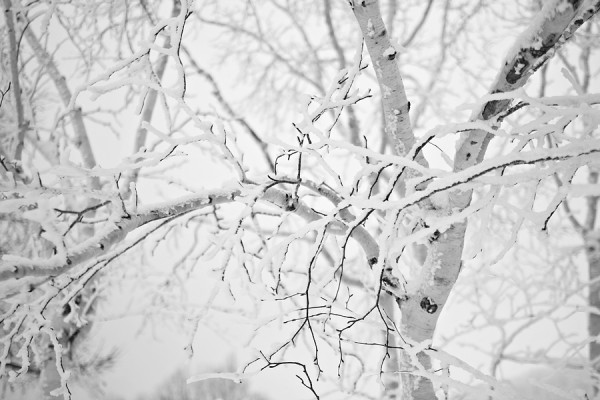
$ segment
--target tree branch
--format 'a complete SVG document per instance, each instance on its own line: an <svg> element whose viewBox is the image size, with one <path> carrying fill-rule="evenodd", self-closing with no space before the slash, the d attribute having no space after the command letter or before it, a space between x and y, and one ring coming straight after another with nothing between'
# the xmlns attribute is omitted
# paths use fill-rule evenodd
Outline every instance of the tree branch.
<svg viewBox="0 0 600 400"><path fill-rule="evenodd" d="M24 144L25 134L28 127L24 115L24 110L21 97L21 92L19 76L18 57L18 50L16 40L14 18L12 7L11 0L3 0L4 14L7 25L7 30L9 42L9 57L11 72L11 78L13 90L13 94L15 101L15 106L17 117L17 142L15 150L15 159L21 161Z"/></svg>
<svg viewBox="0 0 600 400"><path fill-rule="evenodd" d="M524 86L531 75L545 63L568 38L572 36L575 31L584 22L583 18L591 18L592 14L586 10L583 16L575 20L581 9L582 0L572 0L574 1L552 2L546 3L527 31L518 38L513 50L508 56L489 92L491 93L509 92ZM483 130L473 130L463 134L455 159L454 169L457 171L482 161L488 145L493 135ZM473 120L489 120L502 113L510 106L511 99L489 101L474 115Z"/></svg>
<svg viewBox="0 0 600 400"><path fill-rule="evenodd" d="M243 190L235 188L213 193L197 194L168 203L138 208L137 212L118 217L90 238L72 248L54 255L48 259L38 258L29 259L20 256L4 254L0 261L0 282L13 278L21 278L27 276L54 276L64 273L79 264L95 257L103 253L119 242L123 241L128 234L138 228L151 222L167 218L173 218L206 207L245 199ZM285 210L292 211L297 215L308 221L315 221L323 219L323 215L300 202L294 203L289 200L294 197L287 192L274 188L272 182L267 185L258 185L256 189L264 191L258 199L271 203ZM350 234L364 249L368 260L378 255L379 249L377 244L364 228L356 227ZM347 234L348 228L346 224L340 221L335 221L329 224L328 232L337 235Z"/></svg>

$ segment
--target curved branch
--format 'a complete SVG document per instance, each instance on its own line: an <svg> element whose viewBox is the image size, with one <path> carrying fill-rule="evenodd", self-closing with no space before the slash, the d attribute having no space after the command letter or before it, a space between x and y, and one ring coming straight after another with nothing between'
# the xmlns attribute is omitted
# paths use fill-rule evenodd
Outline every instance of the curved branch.
<svg viewBox="0 0 600 400"><path fill-rule="evenodd" d="M30 259L14 255L3 255L0 259L0 282L10 279L18 279L27 276L55 276L61 274L82 263L100 255L107 251L117 243L123 241L129 233L138 228L154 221L175 217L210 206L241 200L247 195L242 189L236 188L217 192L197 194L172 202L137 208L137 212L123 216L99 230L94 236L75 246L49 258L38 258ZM283 209L291 211L308 221L321 220L324 216L301 202L295 203L291 200L293 196L285 191L273 188L273 182L268 185L258 186L260 195L257 199L269 202ZM368 259L378 255L378 245L364 228L353 230L350 236L359 242L363 248ZM346 234L348 228L346 224L340 221L332 221L329 226L329 232L338 235Z"/></svg>

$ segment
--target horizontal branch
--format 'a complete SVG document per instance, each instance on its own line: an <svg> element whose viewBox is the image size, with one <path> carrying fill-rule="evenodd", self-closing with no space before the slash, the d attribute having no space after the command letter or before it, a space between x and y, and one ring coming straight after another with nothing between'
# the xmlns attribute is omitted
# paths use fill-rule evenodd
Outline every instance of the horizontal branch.
<svg viewBox="0 0 600 400"><path fill-rule="evenodd" d="M5 254L0 259L0 281L22 278L28 276L57 276L86 261L103 254L116 244L124 240L128 234L140 227L154 221L175 217L210 206L237 201L245 202L251 194L258 195L256 199L271 203L287 211L292 211L297 215L308 221L321 220L324 216L301 202L293 201L293 195L273 187L273 182L268 185L259 185L254 189L244 191L239 188L223 190L219 192L205 193L169 202L139 208L135 213L124 215L117 221L109 223L103 228L98 230L94 236L71 248L47 258L27 258L15 255ZM357 227L352 232L351 237L359 242L366 254L367 259L374 257L379 253L378 245L368 232L362 227ZM348 230L347 224L337 220L329 225L329 232L338 235L345 234Z"/></svg>
<svg viewBox="0 0 600 400"><path fill-rule="evenodd" d="M589 156L597 157L600 152L600 139L591 139L583 142L549 150L545 149L535 150L525 153L511 154L484 161L461 171L454 172L444 177L439 177L430 182L425 189L416 191L407 195L399 201L385 201L374 198L359 201L362 208L375 208L383 210L392 209L405 209L426 199L437 193L446 192L452 189L458 189L462 185L470 183L476 179L492 171L498 170L513 166L532 165L543 162L571 160L581 158L580 164L585 166L589 161ZM549 169L548 174L549 176L555 173L555 169ZM458 198L462 193L457 190L454 194ZM464 195L470 195L470 191L464 191ZM351 200L345 200L349 204L354 205Z"/></svg>

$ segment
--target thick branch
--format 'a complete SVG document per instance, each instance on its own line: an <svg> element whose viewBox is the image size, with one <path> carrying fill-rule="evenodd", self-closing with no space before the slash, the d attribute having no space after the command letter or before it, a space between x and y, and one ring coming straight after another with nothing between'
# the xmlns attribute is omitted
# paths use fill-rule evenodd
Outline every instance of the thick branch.
<svg viewBox="0 0 600 400"><path fill-rule="evenodd" d="M534 20L531 27L519 38L514 50L508 57L492 86L491 93L512 91L525 85L530 76L546 62L566 39L571 36L582 23L593 15L588 9L582 12L580 18L574 20L581 11L582 0L558 0L546 3L540 14ZM464 245L465 223L454 225L434 242L430 248L424 271L425 275L433 278L423 281L419 291L422 295L433 298L438 305L442 307L460 272L462 251ZM460 173L469 170L485 169L488 163L482 162L485 152L493 134L486 130L472 130L464 134L455 158L454 171ZM489 120L506 111L510 105L510 99L488 101L474 117L475 120ZM573 150L581 155L594 153L599 150L590 142L592 149L580 146L566 146L551 152L553 160L563 160L575 155L565 156ZM472 190L451 192L449 209L464 209L471 202ZM436 312L432 317L432 324L429 329L433 329L440 313ZM535 152L531 152L528 157L535 156ZM506 165L516 165L512 163Z"/></svg>
<svg viewBox="0 0 600 400"><path fill-rule="evenodd" d="M76 246L67 250L66 254L57 254L47 259L34 259L5 255L0 264L0 281L12 278L21 278L25 276L54 276L64 273L79 264L101 254L117 243L125 239L127 234L148 223L164 218L176 216L211 205L218 204L230 201L232 197L240 194L239 190L216 195L203 195L185 199L179 202L162 207L155 207L144 210L139 210L138 214L124 216L117 222L110 224L99 230L95 235Z"/></svg>
<svg viewBox="0 0 600 400"><path fill-rule="evenodd" d="M589 18L594 14L587 11L579 18L574 20L580 11L582 0L562 0L547 3L532 23L531 27L519 38L513 52L509 54L489 93L508 92L523 87L531 75L545 63L554 53L560 45L566 41L585 20L581 18ZM461 170L479 162L483 159L488 145L493 135L483 130L474 130L465 133L455 159L454 170ZM505 111L510 105L511 99L488 101L474 116L473 120L490 120Z"/></svg>
<svg viewBox="0 0 600 400"><path fill-rule="evenodd" d="M4 255L0 261L0 281L28 276L56 276L63 273L80 264L102 254L116 244L124 240L129 233L142 226L151 222L167 218L175 217L210 206L236 201L244 201L244 195L241 189L224 190L219 193L207 193L195 195L166 204L150 206L138 209L136 213L122 216L118 221L107 225L104 229L100 229L94 236L61 254L57 254L47 259L29 259L13 255ZM314 221L322 219L323 215L302 203L293 203L293 195L266 185L263 194L258 198L286 210L292 211L299 216L308 221ZM351 235L364 249L367 259L377 257L379 250L377 244L364 228L358 227L352 231ZM348 227L342 222L336 221L329 224L329 232L338 235L346 234Z"/></svg>
<svg viewBox="0 0 600 400"><path fill-rule="evenodd" d="M431 243L418 285L409 295L408 300L400 303L405 328L410 336L420 341L431 338L444 305L460 273L466 228L466 222L460 222L452 225ZM520 38L515 51L509 56L492 87L491 93L511 91L523 86L534 71L538 69L549 58L560 43L560 38L581 24L573 20L578 13L581 5L580 0L570 1L562 0L547 3L526 34ZM474 130L466 133L456 155L454 168L457 178L469 170L469 180L485 173L490 162L482 162L488 143L494 135L487 130ZM568 146L546 152L546 156L537 151L505 157L503 164L512 165L549 160L562 160L586 154L593 154L600 150L596 141L590 141L591 150L586 145ZM510 106L510 100L495 100L486 103L474 117L475 120L489 120L503 112ZM445 211L450 212L464 209L471 201L471 190L451 192L449 197L450 201ZM428 185L425 191L435 190L439 182L433 182Z"/></svg>

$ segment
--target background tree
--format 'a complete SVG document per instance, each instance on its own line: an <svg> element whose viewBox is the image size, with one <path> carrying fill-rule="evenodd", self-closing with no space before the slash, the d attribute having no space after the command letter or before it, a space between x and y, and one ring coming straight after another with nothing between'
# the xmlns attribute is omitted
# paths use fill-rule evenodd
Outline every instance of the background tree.
<svg viewBox="0 0 600 400"><path fill-rule="evenodd" d="M312 7L293 1L72 2L67 4L3 0L6 36L3 44L2 121L2 237L0 268L3 294L0 374L14 381L29 371L39 371L44 392L70 398L69 377L83 358L71 355L86 338L96 314L98 295L110 296L113 283L144 279L146 313L181 318L190 332L189 351L200 324L221 325L245 351L236 380L275 366L297 376L306 392L318 398L332 391L371 398L429 399L473 391L492 398L515 398L514 389L496 379L501 362L552 362L552 343L559 343L562 367L576 365L596 380L596 227L598 138L592 55L597 28L590 20L600 7L598 1L482 2L323 1ZM480 340L491 364L488 376L440 347L454 336L437 325L454 292L484 321L470 320L454 337L491 327L500 333L500 341ZM518 335L542 320L556 324L556 335L541 358L507 351ZM581 279L574 250L562 265L551 243L565 233L564 221L570 222L573 243L584 243L591 279ZM563 334L564 310L589 317L589 334L574 341ZM520 245L532 232L547 235L533 243L547 251L542 275ZM504 58L492 50L494 41L525 27ZM485 268L516 259L510 274L486 281ZM534 97L526 84L537 76L542 91ZM562 74L548 60L557 52L566 69ZM585 223L578 213L580 197L585 198ZM456 105L476 101L465 112ZM133 143L132 151L122 151L123 143ZM458 276L472 278L462 287Z"/></svg>

